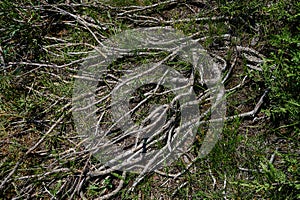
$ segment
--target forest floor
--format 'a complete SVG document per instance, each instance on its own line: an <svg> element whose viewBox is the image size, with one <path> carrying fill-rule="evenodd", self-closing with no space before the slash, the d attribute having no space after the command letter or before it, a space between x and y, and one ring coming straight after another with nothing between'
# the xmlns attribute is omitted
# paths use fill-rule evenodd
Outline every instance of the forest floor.
<svg viewBox="0 0 300 200"><path fill-rule="evenodd" d="M300 38L299 33L300 3L292 0L269 1L265 0L240 1L172 0L94 0L87 1L71 0L62 1L2 0L0 4L0 182L0 199L300 199L300 193L300 125L300 103L299 99L300 77ZM226 114L223 118L222 130L214 147L206 156L201 156L200 152L205 136L209 134L207 123L211 121L209 113L201 119L205 122L198 127L190 148L170 165L151 172L138 172L124 171L103 166L88 147L83 145L74 113L78 96L74 96L76 80L90 78L79 72L95 50L110 38L134 29L144 30L150 27L173 28L202 46L220 69L226 104ZM202 73L196 73L193 66L161 50L143 49L142 53L136 51L112 62L97 86L97 112L95 112L100 127L120 138L120 129L114 129L111 120L111 95L119 80L128 72L143 64L164 61L166 65L187 77L195 76L193 87L201 113L211 110L212 104L208 85L200 81ZM171 104L175 94L164 88L157 89L162 95L146 101L147 95L156 93L156 86L149 84L138 89L129 103L134 123L140 125L151 110L151 104ZM163 131L146 144L152 149L158 149L170 145L168 134L172 135L180 124L177 118L168 117L170 124L169 132ZM121 140L127 148L133 148L132 140L127 139ZM89 116L85 116L84 120L89 121ZM143 139L136 144L142 145Z"/></svg>

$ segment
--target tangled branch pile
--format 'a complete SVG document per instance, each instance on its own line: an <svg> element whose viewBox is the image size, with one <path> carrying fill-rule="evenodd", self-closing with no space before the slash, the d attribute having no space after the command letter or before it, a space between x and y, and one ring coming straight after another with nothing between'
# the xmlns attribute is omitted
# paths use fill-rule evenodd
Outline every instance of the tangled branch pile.
<svg viewBox="0 0 300 200"><path fill-rule="evenodd" d="M128 6L111 5L97 1L53 3L43 1L36 3L28 1L15 3L6 0L1 3L1 42L0 51L1 73L0 115L1 147L1 182L0 186L1 194L7 198L18 199L47 198L58 199L89 198L108 199L117 194L128 191L136 193L135 189L152 170L163 180L160 186L175 186L174 180L179 179L185 174L196 170L195 163L204 157L201 146L207 139L215 140L209 144L213 147L217 140L209 131L208 124L244 118L253 122L264 122L267 117L259 111L264 102L268 89L259 77L263 72L265 57L261 52L265 46L259 46L260 40L259 35L263 28L257 23L256 14L246 17L242 15L233 16L219 12L220 8L218 4L195 0L187 1L166 0L147 4L141 1L140 5ZM211 113L222 104L212 97L219 88L209 88L205 81L207 77L192 64L183 61L178 55L178 48L159 48L163 44L171 41L149 41L153 47L158 43L158 48L144 48L140 51L126 51L118 49L122 57L116 59L106 68L94 75L88 67L93 66L93 55L101 60L103 48L109 49L107 39L126 30L151 27L175 28L185 33L190 40L202 45L206 50L205 54L215 62L219 72L220 84L225 85L224 94L227 98L227 114L213 118ZM184 163L181 167L174 165L165 169L157 169L157 163L163 157L141 157L142 153L162 150L177 151ZM183 125L180 119L184 106L199 110L201 115L196 120L189 115ZM80 90L76 91L76 81L96 83L92 89ZM185 180L173 189L170 198L188 184ZM185 135L181 135L179 127L186 126L198 129L193 133L185 130ZM175 81L168 77L176 77L174 88L164 87L162 83ZM91 96L95 99L91 105L81 100ZM181 148L173 144L174 138L181 138ZM118 153L120 149L132 152L127 157ZM99 160L104 159L104 154L112 165L104 165ZM139 174L118 171L124 168L130 168ZM195 93L192 100L180 101L193 92ZM72 114L77 113L81 121L74 121ZM130 85L140 85L135 91L131 91ZM148 165L143 165L143 159L149 160ZM190 141L189 138L196 136L196 140ZM91 127L86 138L86 129ZM237 33L240 28L245 34ZM133 122L126 124L129 117ZM249 37L257 32L257 37ZM84 122L83 128L77 127ZM144 63L156 63L151 66ZM126 175L135 178L129 180ZM97 156L102 149L101 157ZM142 75L149 79L143 80ZM124 162L130 156L129 162ZM215 180L210 170L210 176ZM218 135L218 139L224 136ZM226 198L226 193L222 194Z"/></svg>

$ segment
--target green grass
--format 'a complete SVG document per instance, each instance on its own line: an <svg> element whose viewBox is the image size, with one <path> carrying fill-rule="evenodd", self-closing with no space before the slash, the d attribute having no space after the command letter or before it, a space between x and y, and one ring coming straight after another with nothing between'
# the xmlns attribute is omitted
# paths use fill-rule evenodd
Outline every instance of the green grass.
<svg viewBox="0 0 300 200"><path fill-rule="evenodd" d="M299 149L300 131L299 127L300 105L299 93L300 83L300 50L299 31L300 4L294 0L272 2L256 0L252 1L214 1L201 4L193 3L188 7L183 4L175 6L158 6L149 11L142 11L137 14L176 20L191 17L191 22L175 22L172 26L188 35L198 32L197 38L206 36L206 40L200 42L208 51L222 57L229 65L234 59L236 45L253 48L265 56L261 71L252 70L246 65L251 63L239 53L233 70L225 84L226 90L234 87L247 75L244 86L227 93L227 116L234 115L252 110L265 90L269 92L255 120L251 117L228 120L225 124L220 139L209 155L196 161L187 172L175 180L155 173L150 173L138 184L133 192L128 191L138 174L127 173L122 189L115 195L116 199L203 199L251 199L293 199L300 198L300 182ZM65 151L72 149L76 152L82 151L72 117L69 111L73 90L74 78L82 60L93 49L91 45L97 46L97 42L92 33L102 40L127 29L148 26L131 20L118 17L117 13L127 8L115 9L120 6L145 6L162 1L146 0L111 1L107 0L96 6L90 3L79 6L59 5L61 9L82 17L88 16L87 22L94 24L89 30L69 15L57 12L53 7L31 0L13 2L6 0L0 2L0 47L4 50L0 54L6 63L0 67L0 175L1 183L10 173L18 161L23 160L0 192L0 199L9 199L16 197L27 199L48 199L54 196L58 199L80 199L82 194L74 189L84 180L80 190L86 198L91 199L107 194L117 188L122 173L118 171L101 176L91 177L87 176L86 165L92 171L99 164L96 158L90 156L86 153L66 155ZM126 69L164 57L164 54L143 57L120 59L110 66L111 70ZM199 129L194 144L188 155L192 158L197 156L207 128L204 124ZM161 171L174 174L186 168L188 164L183 157ZM190 67L178 59L167 64L188 75ZM153 99L154 104L169 102L172 97L167 95L159 99ZM44 135L44 141L27 156L26 151L36 144ZM195 20L197 18L223 16L222 20ZM199 93L206 89L198 82L194 87ZM60 117L64 117L47 136L45 135ZM227 44L222 37L223 34L232 34ZM147 112L147 107L134 114L144 116ZM222 51L218 47L229 46L228 50ZM41 6L45 9L33 8L28 6ZM55 169L69 169L56 173ZM103 7L105 3L113 8ZM80 1L70 1L76 4Z"/></svg>

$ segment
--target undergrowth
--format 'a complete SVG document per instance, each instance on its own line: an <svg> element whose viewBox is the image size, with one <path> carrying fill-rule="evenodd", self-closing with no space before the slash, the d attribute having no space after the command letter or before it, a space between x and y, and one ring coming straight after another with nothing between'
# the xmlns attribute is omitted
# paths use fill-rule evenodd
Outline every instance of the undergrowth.
<svg viewBox="0 0 300 200"><path fill-rule="evenodd" d="M0 4L0 135L0 176L1 182L0 199L20 198L25 199L80 199L85 197L91 199L112 193L123 179L123 186L111 199L118 199L295 199L300 198L300 168L299 163L300 117L300 101L299 96L300 80L300 37L299 33L300 3L292 0L262 1L180 1L174 3L158 4L164 1L145 0L91 1L46 1L49 3L28 0L16 1L2 0ZM267 95L256 116L238 117L226 121L220 139L208 156L195 161L183 175L175 178L171 176L185 169L198 154L207 126L200 127L191 150L172 165L161 170L166 174L152 172L138 184L133 192L128 192L138 175L129 172L125 179L120 171L98 176L90 176L89 173L99 167L98 160L88 154L79 144L78 134L75 129L71 113L74 78L84 58L98 45L97 39L102 40L129 28L170 25L189 35L197 33L196 38L206 38L199 41L209 53L222 57L228 66L234 63L232 71L227 67L224 71L224 76L229 73L229 77L225 82L228 117L251 111L265 91ZM236 53L237 46L250 48L264 56L259 70L249 68L252 63L240 52ZM136 60L130 58L114 65L117 70L130 64L134 66L147 60L143 58ZM129 15L119 15L124 11L137 8L137 6L151 6ZM194 89L201 91L206 89L196 82ZM181 66L180 61L174 61L173 66ZM240 83L244 83L235 90L229 90ZM224 39L225 34L229 35L229 39ZM186 18L191 20L179 21ZM149 5L160 4L154 7ZM81 23L84 19L87 24Z"/></svg>

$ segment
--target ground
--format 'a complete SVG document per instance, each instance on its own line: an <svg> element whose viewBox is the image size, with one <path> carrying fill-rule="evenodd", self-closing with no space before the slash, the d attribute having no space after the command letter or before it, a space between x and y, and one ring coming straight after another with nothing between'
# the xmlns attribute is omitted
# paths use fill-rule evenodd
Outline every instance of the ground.
<svg viewBox="0 0 300 200"><path fill-rule="evenodd" d="M217 1L193 0L189 1L159 0L47 1L20 0L13 2L6 0L0 2L0 150L0 199L267 199L300 199L299 136L300 109L299 92L300 85L299 16L300 4L294 0L262 1ZM226 114L223 127L216 144L207 156L202 157L199 153L205 137L209 133L207 124L211 116L209 111L202 118L203 124L199 125L190 149L168 166L153 172L141 173L126 172L105 167L99 161L83 143L74 114L79 97L74 95L76 80L90 78L84 74L77 74L94 50L110 38L130 29L169 26L196 41L205 49L221 70L221 80L225 87ZM99 120L99 127L107 131L110 138L119 138L123 133L121 129L112 128L111 93L122 76L141 65L150 62L158 62L166 58L164 64L178 71L186 78L195 75L193 87L201 113L208 111L214 104L208 100L211 94L206 84L201 82L201 73L194 73L194 68L169 52L151 49L145 49L115 60L98 80L96 96L97 101L95 113ZM167 88L153 84L147 84L135 91L129 103L129 109L135 109L130 116L137 126L142 124L146 116L153 112L150 105L159 104L171 104L176 95ZM169 144L168 140L164 140L166 134L176 134L171 131L180 125L178 108L180 103L175 101L173 110L169 110L166 118L170 123L169 129L164 129L147 143L149 150L159 149ZM116 143L126 148L133 148L136 140L126 137ZM89 116L84 116L83 120L88 121ZM137 143L143 145L143 139ZM136 151L146 150L142 147Z"/></svg>

